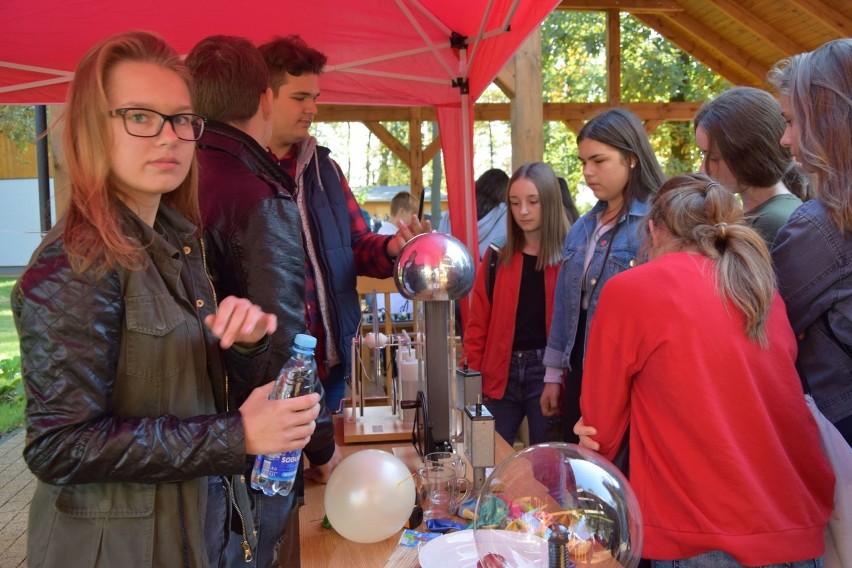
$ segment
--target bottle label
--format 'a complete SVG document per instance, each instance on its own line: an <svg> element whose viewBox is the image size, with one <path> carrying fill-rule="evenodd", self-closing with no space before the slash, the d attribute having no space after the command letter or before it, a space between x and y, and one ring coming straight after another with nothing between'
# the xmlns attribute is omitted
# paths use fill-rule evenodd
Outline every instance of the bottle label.
<svg viewBox="0 0 852 568"><path fill-rule="evenodd" d="M263 463L261 467L261 476L271 481L289 481L295 478L301 458L301 450L296 450L270 456L263 456Z"/></svg>

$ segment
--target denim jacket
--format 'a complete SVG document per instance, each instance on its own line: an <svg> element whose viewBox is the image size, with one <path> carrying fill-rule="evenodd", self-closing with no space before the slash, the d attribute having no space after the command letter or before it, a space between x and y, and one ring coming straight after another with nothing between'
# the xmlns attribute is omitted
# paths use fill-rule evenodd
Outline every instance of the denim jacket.
<svg viewBox="0 0 852 568"><path fill-rule="evenodd" d="M582 298L582 283L587 245L596 227L598 215L606 209L606 202L599 201L592 210L581 217L571 228L564 243L562 266L557 284L554 311L548 342L543 361L545 366L555 368L570 368L569 359L576 338ZM631 205L627 214L621 216L617 227L609 230L598 240L586 277L586 287L593 291L589 302L585 337L588 337L588 330L603 286L613 276L639 263L639 250L645 238L645 231L641 229L641 221L650 208L647 203L635 200ZM614 241L609 244L614 231Z"/></svg>
<svg viewBox="0 0 852 568"><path fill-rule="evenodd" d="M852 284L852 233L841 234L831 220L825 207L817 198L807 202L797 209L778 233L772 249L772 255L779 283L779 291L786 304L789 320L798 339L797 367L802 378L806 380L818 407L830 421L836 422L852 415Z"/></svg>

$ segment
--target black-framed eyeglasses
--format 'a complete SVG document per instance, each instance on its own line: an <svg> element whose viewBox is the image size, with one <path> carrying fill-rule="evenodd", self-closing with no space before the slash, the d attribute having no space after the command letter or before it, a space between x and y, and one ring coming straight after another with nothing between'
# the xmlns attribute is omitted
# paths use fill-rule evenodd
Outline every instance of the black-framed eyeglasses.
<svg viewBox="0 0 852 568"><path fill-rule="evenodd" d="M160 134L167 120L170 123L175 134L179 139L187 141L195 141L199 140L203 132L206 119L199 115L191 113L181 113L170 115L164 114L150 109L134 107L116 109L110 112L110 116L121 116L127 133L137 137L155 137Z"/></svg>

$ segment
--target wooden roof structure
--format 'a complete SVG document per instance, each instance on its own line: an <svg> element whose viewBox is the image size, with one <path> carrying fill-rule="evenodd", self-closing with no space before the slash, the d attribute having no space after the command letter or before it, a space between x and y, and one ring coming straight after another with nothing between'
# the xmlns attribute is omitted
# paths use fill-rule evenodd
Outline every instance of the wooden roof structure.
<svg viewBox="0 0 852 568"><path fill-rule="evenodd" d="M762 87L768 70L780 59L799 53L812 50L829 40L852 36L852 2L846 0L580 0L561 0L558 10L618 10L629 13L732 83Z"/></svg>
<svg viewBox="0 0 852 568"><path fill-rule="evenodd" d="M534 76L539 70L540 53L530 52L529 44L540 41L540 34L534 34L494 80L510 99L511 103L476 103L473 119L513 121L513 167L528 160L541 159L540 123L536 139L534 121L561 120L575 133L584 121L606 108L623 105L644 120L648 133L666 120L689 121L694 117L703 101L662 103L642 102L622 104L620 94L620 47L619 14L629 13L733 84L767 88L766 75L773 65L782 58L814 49L829 40L852 36L852 2L844 0L561 0L556 10L603 11L607 16L608 71L607 100L600 103L542 103L540 96L540 72L537 83ZM435 119L434 108L320 105L318 120L363 122L411 171L411 187L416 194L422 185L421 169L440 149L440 137L426 143L419 139L419 123ZM381 125L380 121L409 121L414 139L407 144L396 139Z"/></svg>

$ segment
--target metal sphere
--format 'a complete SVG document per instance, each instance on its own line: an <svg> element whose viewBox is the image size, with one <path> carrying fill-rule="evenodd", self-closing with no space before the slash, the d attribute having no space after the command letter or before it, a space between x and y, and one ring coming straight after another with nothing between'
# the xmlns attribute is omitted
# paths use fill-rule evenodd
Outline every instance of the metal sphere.
<svg viewBox="0 0 852 568"><path fill-rule="evenodd" d="M394 278L397 288L404 297L411 300L426 301L446 301L461 299L471 290L474 280L474 269L473 260L468 250L458 239L444 233L433 232L417 235L405 244L397 257L394 269Z"/></svg>

